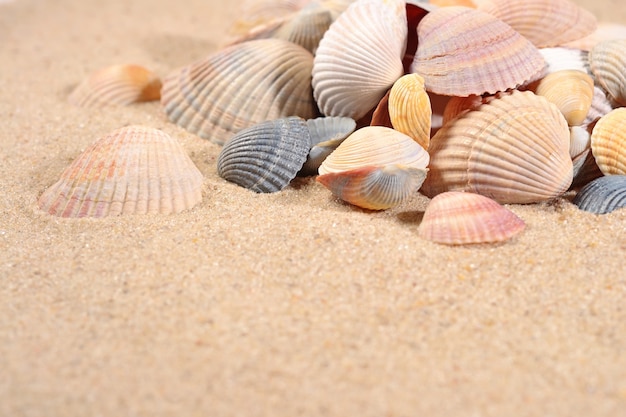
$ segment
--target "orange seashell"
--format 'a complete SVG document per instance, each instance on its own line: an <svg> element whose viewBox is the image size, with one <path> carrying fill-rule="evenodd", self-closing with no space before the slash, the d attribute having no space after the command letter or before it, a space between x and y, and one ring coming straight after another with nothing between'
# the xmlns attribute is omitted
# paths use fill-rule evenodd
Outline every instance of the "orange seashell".
<svg viewBox="0 0 626 417"><path fill-rule="evenodd" d="M423 148L427 149L430 141L430 135L432 111L429 97L424 88L424 80L419 74L407 74L398 79L393 85L390 91L388 109L391 122L395 130L399 131L413 138Z"/></svg>
<svg viewBox="0 0 626 417"><path fill-rule="evenodd" d="M577 126L583 124L591 107L594 94L594 83L592 78L586 73L575 70L561 70L547 75L538 81L535 90L536 94L544 97L557 106L566 119L570 126Z"/></svg>
<svg viewBox="0 0 626 417"><path fill-rule="evenodd" d="M626 107L621 107L613 110L611 112L599 119L593 129L591 136L591 146L592 152L598 166L604 175L626 175Z"/></svg>
<svg viewBox="0 0 626 417"><path fill-rule="evenodd" d="M446 192L434 197L426 208L422 221L417 232L421 238L438 243L450 245L457 245L483 243L492 243L506 241L523 231L525 227L525 222L512 212L491 199L477 194L461 192Z"/></svg>
<svg viewBox="0 0 626 417"><path fill-rule="evenodd" d="M598 84L603 87L607 94L621 106L626 106L626 39L619 39L598 43L589 53L589 61L592 72Z"/></svg>

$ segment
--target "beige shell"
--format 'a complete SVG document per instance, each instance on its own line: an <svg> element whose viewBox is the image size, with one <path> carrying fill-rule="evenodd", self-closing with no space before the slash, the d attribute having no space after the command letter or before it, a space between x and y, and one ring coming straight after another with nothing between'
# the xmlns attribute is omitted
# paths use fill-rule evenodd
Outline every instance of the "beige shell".
<svg viewBox="0 0 626 417"><path fill-rule="evenodd" d="M234 45L208 57L174 72L165 79L161 99L162 106L169 119L192 133L221 145L237 132L260 122L291 116L299 116L306 119L316 117L317 111L312 95L310 82L313 55L300 46L280 39L261 39Z"/></svg>
<svg viewBox="0 0 626 417"><path fill-rule="evenodd" d="M424 88L424 80L419 74L407 74L398 79L391 88L388 105L390 120L395 130L397 130L410 136L423 148L427 149L430 141L430 135L432 111L431 106L430 99Z"/></svg>
<svg viewBox="0 0 626 417"><path fill-rule="evenodd" d="M358 120L374 108L390 87L403 73L402 59L405 51L407 35L407 20L404 2L397 0L361 0L354 3L333 23L320 42L313 64L312 81L314 96L322 113L327 116L346 116Z"/></svg>
<svg viewBox="0 0 626 417"><path fill-rule="evenodd" d="M96 71L91 74L70 93L68 100L71 104L82 107L100 107L108 105L126 105L137 102L157 100L160 98L161 80L156 74L142 66L129 64L123 64L106 67Z"/></svg>
<svg viewBox="0 0 626 417"><path fill-rule="evenodd" d="M193 207L202 200L202 190L203 176L191 160L178 141L160 130L142 126L128 126L114 131L96 141L81 154L66 168L57 182L44 191L38 201L39 208L47 213L61 217L101 217L125 214L139 214L156 213L165 214L176 213Z"/></svg>
<svg viewBox="0 0 626 417"><path fill-rule="evenodd" d="M417 232L421 238L438 243L450 245L457 245L483 243L492 243L506 241L523 231L525 227L525 222L512 212L491 199L477 194L461 192L446 192L434 197L426 208L422 221Z"/></svg>
<svg viewBox="0 0 626 417"><path fill-rule="evenodd" d="M324 160L319 169L319 175L349 170L366 166L381 166L394 164L423 169L427 167L429 162L429 154L409 136L389 128L378 126L367 126L356 131L349 136Z"/></svg>
<svg viewBox="0 0 626 417"><path fill-rule="evenodd" d="M551 73L542 78L538 83L535 90L536 94L544 97L557 106L564 116L570 126L577 126L583 124L591 107L594 93L594 83L592 78L586 73L575 70L563 70Z"/></svg>
<svg viewBox="0 0 626 417"><path fill-rule="evenodd" d="M506 24L491 15L471 8L453 6L440 8L431 12L423 18L418 26L418 34L419 42L415 56L410 68L411 72L420 74L424 79L427 90L438 94L458 96L480 95L486 93L493 93L513 88L542 76L545 65L545 61L535 46Z"/></svg>
<svg viewBox="0 0 626 417"><path fill-rule="evenodd" d="M589 59L591 70L596 80L607 92L610 97L622 106L626 106L626 39L617 39L598 43L589 53Z"/></svg>
<svg viewBox="0 0 626 417"><path fill-rule="evenodd" d="M591 148L595 159L598 166L604 175L626 175L626 107L620 107L599 119L593 129L591 137Z"/></svg>
<svg viewBox="0 0 626 417"><path fill-rule="evenodd" d="M431 197L446 191L466 191L484 195L501 203L531 203L550 199L559 196L567 190L572 180L572 164L569 152L569 140L570 132L566 121L558 109L544 98L529 92L514 91L479 107L475 110L466 112L444 125L431 140L429 151L431 157L429 174L422 188L423 193Z"/></svg>

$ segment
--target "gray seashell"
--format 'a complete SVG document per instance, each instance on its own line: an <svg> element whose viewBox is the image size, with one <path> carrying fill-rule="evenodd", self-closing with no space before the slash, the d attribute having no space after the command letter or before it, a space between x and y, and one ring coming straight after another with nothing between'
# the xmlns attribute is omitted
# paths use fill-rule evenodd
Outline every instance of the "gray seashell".
<svg viewBox="0 0 626 417"><path fill-rule="evenodd" d="M307 124L310 134L312 146L307 159L302 169L298 174L300 176L309 176L318 174L318 169L321 164L332 151L336 149L338 145L355 130L356 126L354 119L347 117L321 117L307 120Z"/></svg>
<svg viewBox="0 0 626 417"><path fill-rule="evenodd" d="M218 174L224 179L256 192L263 193L277 192L285 188L296 175L303 165L310 149L310 134L305 120L298 117L290 117L263 122L242 130L235 135L224 146L217 160Z"/></svg>
<svg viewBox="0 0 626 417"><path fill-rule="evenodd" d="M626 175L611 175L598 178L591 182L581 189L572 202L582 210L598 214L605 214L621 208L626 207Z"/></svg>

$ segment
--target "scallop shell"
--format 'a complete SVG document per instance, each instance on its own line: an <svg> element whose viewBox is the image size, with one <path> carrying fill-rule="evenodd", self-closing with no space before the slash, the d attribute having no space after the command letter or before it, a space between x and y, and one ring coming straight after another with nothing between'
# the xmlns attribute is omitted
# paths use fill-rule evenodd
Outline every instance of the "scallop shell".
<svg viewBox="0 0 626 417"><path fill-rule="evenodd" d="M563 70L548 74L539 81L535 90L536 94L544 97L557 106L564 116L570 126L576 126L580 125L584 122L591 107L594 93L594 83L592 78L586 73L575 70Z"/></svg>
<svg viewBox="0 0 626 417"><path fill-rule="evenodd" d="M379 101L390 87L403 73L402 59L405 51L407 35L407 20L404 2L397 0L359 0L351 5L331 26L320 43L313 64L312 82L315 98L322 113L328 116L344 116L359 119L368 113Z"/></svg>
<svg viewBox="0 0 626 417"><path fill-rule="evenodd" d="M128 126L114 131L97 140L73 161L65 170L58 181L44 192L38 200L38 205L41 210L60 217L101 217L125 214L138 214L155 213L166 214L175 213L191 208L201 201L203 177L177 140L159 130L142 126Z"/></svg>
<svg viewBox="0 0 626 417"><path fill-rule="evenodd" d="M590 66L593 74L597 81L607 92L610 97L616 101L619 105L626 106L626 39L617 39L598 43L589 53Z"/></svg>
<svg viewBox="0 0 626 417"><path fill-rule="evenodd" d="M91 74L70 93L68 100L71 104L82 107L100 107L108 105L126 105L137 102L156 100L160 99L161 82L160 78L150 70L138 65L123 64L110 66L96 71Z"/></svg>
<svg viewBox="0 0 626 417"><path fill-rule="evenodd" d="M493 93L513 88L542 76L545 62L538 50L528 41L510 27L495 17L475 9L457 6L438 8L424 17L418 26L419 43L410 71L419 74L424 78L426 89L433 93L456 96L480 95L484 93Z"/></svg>
<svg viewBox="0 0 626 417"><path fill-rule="evenodd" d="M416 194L421 186L426 176L427 170L394 164L380 166L367 166L350 170L326 174L318 176L316 180L325 186L337 197L353 205L372 210L382 210L394 207Z"/></svg>
<svg viewBox="0 0 626 417"><path fill-rule="evenodd" d="M280 39L261 39L234 45L177 71L167 77L164 82L161 103L169 119L192 133L221 145L237 132L261 122L291 116L299 116L306 119L315 117L317 113L310 86L313 55L302 47Z"/></svg>
<svg viewBox="0 0 626 417"><path fill-rule="evenodd" d="M424 88L424 80L419 74L407 74L398 79L393 85L390 92L388 108L391 122L395 130L402 132L413 138L423 148L427 149L430 141L430 135L432 111L429 97Z"/></svg>
<svg viewBox="0 0 626 417"><path fill-rule="evenodd" d="M626 175L611 175L598 178L594 180L582 188L574 198L573 203L582 210L598 214L606 214L618 209L626 207Z"/></svg>
<svg viewBox="0 0 626 417"><path fill-rule="evenodd" d="M230 182L259 193L267 193L276 192L284 189L302 168L311 147L309 130L306 121L298 117L290 117L260 123L243 130L236 134L230 141L225 144L218 157L217 166L219 176Z"/></svg>
<svg viewBox="0 0 626 417"><path fill-rule="evenodd" d="M523 231L525 227L525 222L512 212L491 199L477 194L461 192L447 192L438 195L432 199L426 209L421 223L418 229L418 233L421 238L438 243L453 245L502 242L511 238Z"/></svg>
<svg viewBox="0 0 626 417"><path fill-rule="evenodd" d="M626 108L622 107L613 110L608 114L599 119L593 129L591 137L591 148L595 159L600 170L606 175L626 175Z"/></svg>
<svg viewBox="0 0 626 417"><path fill-rule="evenodd" d="M356 123L353 119L345 117L321 117L319 118L307 120L307 126L309 130L311 141L311 147L306 161L298 175L303 176L317 175L319 167L329 154L333 152L356 128Z"/></svg>
<svg viewBox="0 0 626 417"><path fill-rule="evenodd" d="M567 190L572 181L572 164L569 152L569 140L570 132L566 121L558 109L544 98L529 92L515 91L508 95L503 95L471 111L466 112L444 125L431 140L429 174L422 188L423 193L431 197L446 191L466 191L484 195L501 203L533 203L557 197Z"/></svg>
<svg viewBox="0 0 626 417"><path fill-rule="evenodd" d="M391 164L403 165L409 167L422 169L427 167L429 160L429 154L409 136L389 128L378 126L368 126L355 131L338 146L336 150L329 155L321 165L319 169L319 175L335 172L345 171L366 166L383 166Z"/></svg>

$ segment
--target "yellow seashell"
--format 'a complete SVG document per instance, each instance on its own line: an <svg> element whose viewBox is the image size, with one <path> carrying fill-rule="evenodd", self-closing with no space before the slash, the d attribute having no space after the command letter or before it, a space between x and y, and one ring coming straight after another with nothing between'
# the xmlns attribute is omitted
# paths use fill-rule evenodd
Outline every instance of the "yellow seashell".
<svg viewBox="0 0 626 417"><path fill-rule="evenodd" d="M536 86L535 91L536 94L544 97L557 106L564 116L570 126L577 126L582 124L586 118L592 103L594 92L594 83L592 77L583 72L575 70L561 70L547 75L540 80Z"/></svg>
<svg viewBox="0 0 626 417"><path fill-rule="evenodd" d="M606 115L600 118L594 127L591 136L591 146L592 152L598 166L604 175L626 175L626 108L621 107L613 110Z"/></svg>
<svg viewBox="0 0 626 417"><path fill-rule="evenodd" d="M430 141L430 135L432 111L429 97L424 88L424 80L419 74L407 74L398 79L391 88L388 106L390 119L394 129L412 137L423 148L427 149Z"/></svg>

